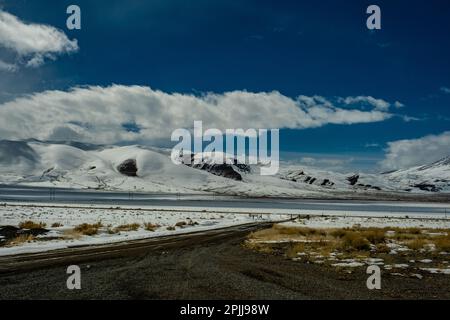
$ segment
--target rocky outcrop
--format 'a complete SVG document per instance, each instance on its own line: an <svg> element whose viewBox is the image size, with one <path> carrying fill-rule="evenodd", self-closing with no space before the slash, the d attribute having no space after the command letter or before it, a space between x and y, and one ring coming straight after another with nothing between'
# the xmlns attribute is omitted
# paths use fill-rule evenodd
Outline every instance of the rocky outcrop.
<svg viewBox="0 0 450 320"><path fill-rule="evenodd" d="M358 181L360 176L357 174L354 175L347 178L347 181L349 181L350 185L354 186Z"/></svg>
<svg viewBox="0 0 450 320"><path fill-rule="evenodd" d="M439 192L440 190L441 189L432 184L422 183L420 184L416 184L412 186L415 188L417 188L423 191L434 192Z"/></svg>
<svg viewBox="0 0 450 320"><path fill-rule="evenodd" d="M195 155L190 155L190 163L187 161L181 161L185 165L197 169L206 171L217 176L220 176L238 181L243 181L242 174L251 172L250 166L238 162L237 159L233 159L233 164L225 163L215 163L209 159L207 159L200 163L194 163ZM186 155L185 157L182 159L186 159Z"/></svg>
<svg viewBox="0 0 450 320"><path fill-rule="evenodd" d="M137 175L138 168L137 167L136 160L134 159L130 159L123 161L119 166L118 164L117 169L121 174L132 177L136 177Z"/></svg>

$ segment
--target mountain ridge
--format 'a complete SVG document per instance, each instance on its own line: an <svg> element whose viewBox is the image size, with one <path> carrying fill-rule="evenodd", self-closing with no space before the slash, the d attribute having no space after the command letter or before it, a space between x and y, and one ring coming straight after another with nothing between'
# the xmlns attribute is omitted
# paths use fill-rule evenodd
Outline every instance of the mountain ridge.
<svg viewBox="0 0 450 320"><path fill-rule="evenodd" d="M340 192L364 192L375 193L381 191L393 192L422 193L434 192L445 193L450 192L450 156L428 164L381 174L374 174L355 172L346 174L295 165L281 166L280 171L276 176L263 177L258 174L258 165L249 166L233 162L229 164L216 163L214 158L208 157L201 163L176 165L170 158L167 149L162 149L137 145L127 146L104 146L88 145L76 142L67 142L51 143L34 140L24 141L0 140L0 183L42 186L61 186L66 187L117 190L137 190L149 192L207 192L251 196L300 196L309 195L324 196L331 191Z"/></svg>

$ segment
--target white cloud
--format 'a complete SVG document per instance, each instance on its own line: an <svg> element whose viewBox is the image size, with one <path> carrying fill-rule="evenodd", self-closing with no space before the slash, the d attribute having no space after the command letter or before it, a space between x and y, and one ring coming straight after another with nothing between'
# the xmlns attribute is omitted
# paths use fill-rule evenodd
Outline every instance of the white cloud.
<svg viewBox="0 0 450 320"><path fill-rule="evenodd" d="M445 88L444 86L440 88L441 91L447 94L450 94L450 88L446 87Z"/></svg>
<svg viewBox="0 0 450 320"><path fill-rule="evenodd" d="M450 155L450 131L448 131L438 135L429 135L418 139L404 140L389 142L387 152L385 158L381 163L382 167L388 169L395 169L404 168L431 163L440 159Z"/></svg>
<svg viewBox="0 0 450 320"><path fill-rule="evenodd" d="M340 101L348 105L353 104L366 104L375 107L377 110L386 111L390 108L391 104L388 102L382 99L377 99L371 96L359 96L355 97L351 97L341 98ZM402 103L398 102L398 100L395 104L395 106L396 106Z"/></svg>
<svg viewBox="0 0 450 320"><path fill-rule="evenodd" d="M51 26L40 24L25 23L15 16L0 9L0 46L13 52L18 56L18 60L25 60L26 65L32 67L38 66L42 64L46 58L53 58L60 54L76 52L78 48L77 40L69 40L63 32Z"/></svg>
<svg viewBox="0 0 450 320"><path fill-rule="evenodd" d="M301 129L318 127L328 124L348 124L378 122L391 118L392 114L373 109L366 111L337 107L323 97L313 97L301 96L296 99L292 99L277 92L268 92L254 93L243 91L235 91L222 94L209 93L202 96L175 93L169 94L142 86L126 86L115 85L108 87L95 87L75 88L69 91L48 91L17 99L0 105L0 139L18 139L35 138L43 140L74 140L96 143L139 142L141 143L168 140L173 130L177 128L191 128L195 120L202 120L205 128L229 129L236 128L284 128ZM126 130L123 124L133 124L140 130Z"/></svg>

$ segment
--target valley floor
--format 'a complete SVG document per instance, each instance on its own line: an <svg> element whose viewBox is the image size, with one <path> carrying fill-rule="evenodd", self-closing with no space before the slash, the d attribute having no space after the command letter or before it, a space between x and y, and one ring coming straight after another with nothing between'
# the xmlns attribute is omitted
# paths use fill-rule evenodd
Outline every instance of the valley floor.
<svg viewBox="0 0 450 320"><path fill-rule="evenodd" d="M315 228L347 228L356 225L381 228L390 227L444 229L450 229L450 218L442 210L442 204L432 204L422 205L415 203L370 203L308 202L300 204L287 202L290 206L271 207L256 201L241 202L250 206L222 207L206 206L196 207L201 201L194 202L189 206L166 206L162 207L121 205L117 206L93 205L73 205L53 203L5 203L0 206L0 256L38 252L88 245L99 245L140 239L202 231L255 222L271 222L284 221L299 217L310 217L310 219L302 219L304 226ZM228 201L227 204L236 204L238 201Z"/></svg>

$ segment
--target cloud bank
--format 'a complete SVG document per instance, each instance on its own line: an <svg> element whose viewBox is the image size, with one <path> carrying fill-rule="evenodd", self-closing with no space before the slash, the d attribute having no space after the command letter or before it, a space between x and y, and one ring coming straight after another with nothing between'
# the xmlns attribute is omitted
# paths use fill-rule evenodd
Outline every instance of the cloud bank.
<svg viewBox="0 0 450 320"><path fill-rule="evenodd" d="M431 162L439 160L447 156L450 156L450 131L448 131L438 135L429 135L422 138L389 142L385 158L381 164L384 169L397 169L404 168L431 163Z"/></svg>
<svg viewBox="0 0 450 320"><path fill-rule="evenodd" d="M76 40L69 40L67 36L61 31L51 26L40 24L29 24L22 21L19 18L0 9L0 46L16 54L17 58L16 63L25 65L29 67L33 67L40 66L47 59L54 59L60 54L76 52L79 48ZM2 68L0 62L0 70ZM7 71L11 71L10 67Z"/></svg>
<svg viewBox="0 0 450 320"><path fill-rule="evenodd" d="M369 110L352 109L339 107L322 96L300 96L294 100L276 91L255 93L244 91L227 92L222 94L208 93L200 96L176 93L167 93L142 86L129 86L113 85L108 87L93 86L89 87L80 87L67 91L47 91L20 98L0 105L0 139L7 139L74 140L85 142L110 144L135 142L146 143L162 140L169 140L173 130L179 128L192 128L194 121L202 120L204 128L215 128L223 130L230 128L256 129L267 128L281 128L302 129L319 127L329 124L348 125L383 121L392 117L390 113L373 108Z"/></svg>

